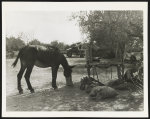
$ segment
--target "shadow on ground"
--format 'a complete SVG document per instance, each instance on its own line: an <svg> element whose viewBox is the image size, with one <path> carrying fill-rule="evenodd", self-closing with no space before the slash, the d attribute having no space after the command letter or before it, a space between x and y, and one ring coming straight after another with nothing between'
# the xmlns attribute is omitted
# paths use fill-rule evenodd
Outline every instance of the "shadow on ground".
<svg viewBox="0 0 150 119"><path fill-rule="evenodd" d="M28 90L28 93L25 93L21 95L18 94L10 96L7 97L6 102L7 102L6 107L7 111L142 111L143 109L143 95L133 92L123 91L119 91L120 95L117 97L112 99L108 99L96 101L89 98L87 93L85 91L81 91L79 88L80 84L79 82L76 82L73 88L62 85L56 92L55 90L48 88L44 88L40 90L36 89L35 93L31 94Z"/></svg>

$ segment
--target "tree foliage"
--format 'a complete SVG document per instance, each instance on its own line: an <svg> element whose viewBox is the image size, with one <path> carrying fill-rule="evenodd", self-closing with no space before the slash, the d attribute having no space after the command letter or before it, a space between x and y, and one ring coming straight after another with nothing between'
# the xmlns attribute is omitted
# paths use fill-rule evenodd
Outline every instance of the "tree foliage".
<svg viewBox="0 0 150 119"><path fill-rule="evenodd" d="M82 33L85 34L86 34L88 40L91 41L96 41L97 44L100 48L105 49L109 49L115 53L116 55L121 54L123 54L125 49L126 49L129 51L138 50L142 50L143 44L143 12L141 11L82 11L74 13L73 12L72 18L73 20L76 19L80 28Z"/></svg>
<svg viewBox="0 0 150 119"><path fill-rule="evenodd" d="M13 51L17 51L24 46L25 46L24 40L23 42L18 36L18 38L12 37L8 37L10 38L6 37L6 51L10 52Z"/></svg>
<svg viewBox="0 0 150 119"><path fill-rule="evenodd" d="M41 45L41 42L36 39L35 39L31 41L27 44L32 45Z"/></svg>
<svg viewBox="0 0 150 119"><path fill-rule="evenodd" d="M6 54L7 58L11 58L17 55L17 53L20 49L26 45L24 41L20 39L22 38L20 37L16 37L18 38L11 36L13 37L6 37L6 52L7 50ZM27 45L37 45L48 46L52 46L56 47L60 50L62 51L67 49L67 48L70 46L62 42L59 42L55 40L49 43L45 43L41 42L37 39L34 39L30 41Z"/></svg>

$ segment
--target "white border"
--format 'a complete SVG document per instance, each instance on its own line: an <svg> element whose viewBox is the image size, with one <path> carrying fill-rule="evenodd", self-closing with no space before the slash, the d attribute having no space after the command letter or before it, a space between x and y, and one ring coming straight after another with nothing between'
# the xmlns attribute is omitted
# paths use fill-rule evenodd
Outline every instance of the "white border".
<svg viewBox="0 0 150 119"><path fill-rule="evenodd" d="M53 117L148 117L148 39L147 35L148 35L147 31L148 27L148 20L147 22L148 16L148 2L47 2L2 2L2 117ZM108 112L104 111L88 112L90 111L76 112L72 111L72 112L63 111L59 112L58 111L46 112L7 112L6 109L6 58L6 44L5 35L6 37L5 30L5 12L8 11L28 11L26 10L34 11L41 11L39 10L45 11L49 11L49 10L53 11L65 10L63 11L69 10L73 11L86 10L143 10L143 16L144 22L143 26L144 30L143 34L144 34L144 85L144 111L134 111L120 112L114 111L116 112L110 111ZM20 6L23 5L24 7Z"/></svg>
<svg viewBox="0 0 150 119"><path fill-rule="evenodd" d="M70 10L74 11L85 10L144 10L146 8L147 4L147 2L2 2L3 8L8 8L6 9L12 11L12 10L16 11L20 10L19 11L49 11L47 10L56 11L60 11L58 10L65 11ZM23 5L24 7L21 6Z"/></svg>

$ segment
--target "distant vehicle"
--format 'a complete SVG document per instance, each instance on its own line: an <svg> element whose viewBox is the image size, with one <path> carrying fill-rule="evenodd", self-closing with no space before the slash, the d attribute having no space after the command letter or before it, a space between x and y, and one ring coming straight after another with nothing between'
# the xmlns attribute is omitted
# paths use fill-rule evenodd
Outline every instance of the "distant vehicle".
<svg viewBox="0 0 150 119"><path fill-rule="evenodd" d="M70 46L70 48L68 48L66 52L68 53L66 53L68 57L72 57L72 55L76 55L81 57L79 58L83 58L85 55L85 49L82 49L82 43L80 42L76 43L75 43Z"/></svg>
<svg viewBox="0 0 150 119"><path fill-rule="evenodd" d="M68 57L72 57L72 55L77 55L81 57L81 58L85 56L85 52L87 49L87 45L89 44L85 43L77 42L79 43L75 43L70 46L66 51L66 53ZM111 50L107 49L102 49L98 46L95 44L93 44L92 49L92 57L108 58L110 58L114 57L114 55Z"/></svg>

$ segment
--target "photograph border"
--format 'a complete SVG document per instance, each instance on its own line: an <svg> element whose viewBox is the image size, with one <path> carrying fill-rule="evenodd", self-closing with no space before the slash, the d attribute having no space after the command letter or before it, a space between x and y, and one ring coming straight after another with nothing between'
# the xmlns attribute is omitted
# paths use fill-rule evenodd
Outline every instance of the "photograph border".
<svg viewBox="0 0 150 119"><path fill-rule="evenodd" d="M144 79L147 79L147 81L144 80L144 111L126 112L113 112L111 111L107 112L103 111L99 112L100 111L92 112L87 111L85 112L79 112L75 111L69 112L68 111L54 112L52 110L51 114L50 112L7 112L6 109L6 89L5 84L6 86L6 79L5 81L6 75L6 49L5 51L6 47L5 36L6 36L5 31L5 16L4 18L5 12L5 7L4 3L8 2L3 1L2 4L2 84L2 100L1 105L2 103L1 110L2 110L1 113L2 117L110 117L108 118L115 117L146 117L150 116L148 114L149 109L148 104L148 3L144 1L142 2L141 0L140 5L137 1L138 5L136 6L135 2L124 2L126 3L120 2L121 5L122 3L125 7L125 4L130 4L134 5L131 9L130 7L128 8L127 6L127 10L133 10L133 8L137 8L137 10L143 10L143 33L144 35L143 40L144 44L143 48L144 60ZM48 3L52 3L55 7L51 8L55 11L56 7L57 6L60 11L62 8L63 10L62 4L66 3L72 4L73 6L73 2L50 2ZM91 2L89 3L91 4L95 3L95 7L91 7L94 9L98 8L99 7L97 3L101 3L101 4L105 2ZM69 8L74 9L72 10L78 10L78 7L80 7L81 7L82 1L80 1L80 5L79 6L74 8L72 7ZM108 4L110 5L111 2L106 2L104 3ZM119 5L116 9L117 10L121 9L120 8ZM83 2L84 3L88 4L89 0L88 2ZM28 1L23 3L27 4ZM34 4L39 2L33 2ZM76 5L79 2L75 2ZM32 2L32 1L28 3L31 4ZM114 3L116 4L117 2L119 3L118 1ZM66 8L64 9L67 10L68 8ZM54 4L58 4L58 6ZM102 10L106 10L101 8ZM16 2L17 4L18 2L18 1ZM15 2L11 2L14 3L16 3ZM60 3L62 3L61 5L60 5ZM113 10L115 8L114 6ZM122 10L124 8L123 6ZM19 2L22 3L24 2ZM46 2L41 2L44 3ZM143 4L143 8L142 6ZM109 116L108 114L109 112Z"/></svg>

